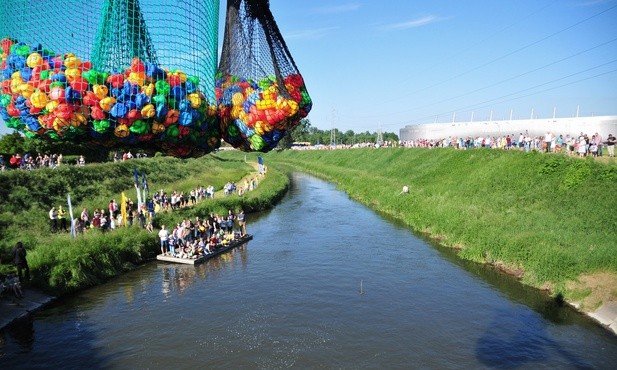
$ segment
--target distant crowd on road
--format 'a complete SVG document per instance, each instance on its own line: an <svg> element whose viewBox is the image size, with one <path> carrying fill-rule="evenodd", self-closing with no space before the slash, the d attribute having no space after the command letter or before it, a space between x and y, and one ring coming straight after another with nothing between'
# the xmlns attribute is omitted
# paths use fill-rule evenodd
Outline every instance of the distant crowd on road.
<svg viewBox="0 0 617 370"><path fill-rule="evenodd" d="M599 133L590 135L582 132L578 135L571 135L555 134L550 131L543 135L532 137L527 131L518 135L493 136L461 137L450 137L442 139L420 139L400 142L400 146L407 147L440 148L451 147L465 150L469 149L486 148L509 150L523 150L527 152L533 151L555 153L564 153L581 157L591 156L596 157L603 157L605 148L609 157L614 157L615 146L617 139L610 133L605 141Z"/></svg>
<svg viewBox="0 0 617 370"><path fill-rule="evenodd" d="M397 146L396 142L386 141L380 143L365 142L352 144L334 144L324 145L320 144L314 145L292 145L290 149L293 150L332 150L343 149L366 148L382 148L395 147Z"/></svg>

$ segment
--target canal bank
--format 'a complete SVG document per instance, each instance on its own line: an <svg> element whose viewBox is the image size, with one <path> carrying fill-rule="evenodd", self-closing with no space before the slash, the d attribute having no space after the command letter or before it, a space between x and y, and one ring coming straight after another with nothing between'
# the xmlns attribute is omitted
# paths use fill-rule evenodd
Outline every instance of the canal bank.
<svg viewBox="0 0 617 370"><path fill-rule="evenodd" d="M55 297L28 287L23 288L24 297L20 299L13 296L7 293L7 296L0 299L0 330L4 328L15 321L27 316L38 310L43 308L55 300Z"/></svg>
<svg viewBox="0 0 617 370"><path fill-rule="evenodd" d="M605 327L610 331L617 335L617 302L609 302L604 304L594 312L589 312L581 311L575 302L571 306L587 315Z"/></svg>

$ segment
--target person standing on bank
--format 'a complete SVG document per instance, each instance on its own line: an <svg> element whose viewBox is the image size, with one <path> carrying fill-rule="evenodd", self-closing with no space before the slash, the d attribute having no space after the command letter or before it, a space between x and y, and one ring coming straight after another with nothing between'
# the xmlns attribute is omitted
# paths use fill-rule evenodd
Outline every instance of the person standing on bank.
<svg viewBox="0 0 617 370"><path fill-rule="evenodd" d="M165 225L161 225L161 229L158 234L158 235L160 239L161 253L162 255L166 255L169 249L168 238L169 240L169 233L167 229L166 230Z"/></svg>
<svg viewBox="0 0 617 370"><path fill-rule="evenodd" d="M19 281L23 284L23 271L25 271L25 279L30 281L30 275L29 268L26 257L27 253L26 250L21 241L19 241L16 245L13 250L13 261L17 268Z"/></svg>
<svg viewBox="0 0 617 370"><path fill-rule="evenodd" d="M549 130L544 137L545 152L547 153L551 153L552 152L551 147L553 136L551 132Z"/></svg>
<svg viewBox="0 0 617 370"><path fill-rule="evenodd" d="M247 233L246 228L246 216L243 210L241 208L240 211L237 215L236 218L237 218L241 233L241 237L244 237L246 234Z"/></svg>
<svg viewBox="0 0 617 370"><path fill-rule="evenodd" d="M607 148L609 156L610 157L614 157L615 147L615 146L617 143L617 138L616 138L611 134L609 134L607 140L606 145L607 143Z"/></svg>
<svg viewBox="0 0 617 370"><path fill-rule="evenodd" d="M64 232L68 231L66 212L67 211L64 211L61 205L58 208L57 213L58 225L58 229L64 231Z"/></svg>
<svg viewBox="0 0 617 370"><path fill-rule="evenodd" d="M49 212L50 228L51 233L52 232L56 232L58 231L58 227L57 218L58 214L55 208L53 206Z"/></svg>

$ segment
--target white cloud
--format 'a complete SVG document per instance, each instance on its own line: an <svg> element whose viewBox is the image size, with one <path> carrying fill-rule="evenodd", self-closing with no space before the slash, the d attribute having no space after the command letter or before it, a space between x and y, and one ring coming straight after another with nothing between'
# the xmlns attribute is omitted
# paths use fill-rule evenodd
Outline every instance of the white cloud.
<svg viewBox="0 0 617 370"><path fill-rule="evenodd" d="M332 31L339 28L337 27L323 27L325 28L320 28L304 30L301 30L293 32L289 32L284 35L285 40L294 39L316 39L321 38L327 35Z"/></svg>
<svg viewBox="0 0 617 370"><path fill-rule="evenodd" d="M356 3L347 3L349 4L336 5L317 8L313 11L316 13L321 14L334 14L345 13L355 11L359 9L360 5Z"/></svg>
<svg viewBox="0 0 617 370"><path fill-rule="evenodd" d="M440 18L433 16L426 16L424 17L415 19L403 22L384 25L380 28L390 30L401 30L420 27L437 22L444 20L444 18Z"/></svg>
<svg viewBox="0 0 617 370"><path fill-rule="evenodd" d="M576 4L576 5L581 7L592 6L598 5L610 2L612 0L588 0Z"/></svg>

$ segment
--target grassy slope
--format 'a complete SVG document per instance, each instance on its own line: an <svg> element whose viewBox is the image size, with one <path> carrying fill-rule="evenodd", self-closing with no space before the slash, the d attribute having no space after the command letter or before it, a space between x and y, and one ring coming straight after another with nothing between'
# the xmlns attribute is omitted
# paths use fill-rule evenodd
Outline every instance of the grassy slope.
<svg viewBox="0 0 617 370"><path fill-rule="evenodd" d="M617 166L614 160L603 163L558 155L487 150L458 151L452 150L399 149L363 149L340 151L287 151L265 155L268 164L284 164L320 175L336 183L352 197L374 208L394 216L419 231L430 233L445 245L460 248L460 257L474 261L494 264L522 278L524 283L577 299L589 293L588 287L580 287L576 292L568 289L568 282L587 274L609 273L609 284L609 299L617 301L617 254L614 249L617 242ZM406 196L399 194L404 185L410 185L410 194Z"/></svg>

